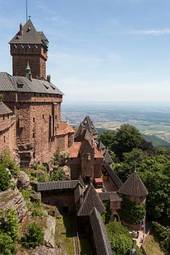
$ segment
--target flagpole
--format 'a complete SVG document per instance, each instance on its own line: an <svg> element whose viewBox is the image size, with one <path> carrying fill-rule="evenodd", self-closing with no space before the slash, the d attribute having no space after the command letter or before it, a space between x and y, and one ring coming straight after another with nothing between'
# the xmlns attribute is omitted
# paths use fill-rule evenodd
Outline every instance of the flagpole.
<svg viewBox="0 0 170 255"><path fill-rule="evenodd" d="M26 23L28 20L28 0L26 0Z"/></svg>

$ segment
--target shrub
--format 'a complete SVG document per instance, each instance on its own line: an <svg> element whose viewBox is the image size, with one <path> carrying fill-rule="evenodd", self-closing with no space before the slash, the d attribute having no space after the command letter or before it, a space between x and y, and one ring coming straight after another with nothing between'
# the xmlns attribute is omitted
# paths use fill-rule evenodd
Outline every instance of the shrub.
<svg viewBox="0 0 170 255"><path fill-rule="evenodd" d="M6 151L3 152L0 159L1 164L5 167L3 168L8 168L12 175L12 176L16 177L18 174L20 169L19 168L16 163L11 157L10 152L6 150Z"/></svg>
<svg viewBox="0 0 170 255"><path fill-rule="evenodd" d="M129 234L127 229L120 224L122 223L116 222L112 222L106 225L108 235L110 241L113 254L118 255L123 255L128 254L128 253L132 247L133 242L132 241L130 234Z"/></svg>
<svg viewBox="0 0 170 255"><path fill-rule="evenodd" d="M15 254L15 244L12 239L8 234L0 232L0 254L5 255L10 255Z"/></svg>
<svg viewBox="0 0 170 255"><path fill-rule="evenodd" d="M11 183L11 175L9 171L5 168L3 164L0 164L0 191L4 191L6 190L10 187Z"/></svg>
<svg viewBox="0 0 170 255"><path fill-rule="evenodd" d="M42 227L37 224L37 223L34 222L28 225L28 229L26 235L22 238L22 242L25 247L28 248L34 248L42 244L43 242L44 237L44 233Z"/></svg>
<svg viewBox="0 0 170 255"><path fill-rule="evenodd" d="M56 167L58 168L54 168L53 172L52 172L50 177L50 181L55 181L64 180L65 178L65 174L62 168L60 167Z"/></svg>
<svg viewBox="0 0 170 255"><path fill-rule="evenodd" d="M63 166L65 165L68 159L68 154L66 153L55 153L53 159L53 163L54 165Z"/></svg>
<svg viewBox="0 0 170 255"><path fill-rule="evenodd" d="M40 163L37 163L33 166L34 170L39 170L46 171L47 170L45 166L44 165Z"/></svg>
<svg viewBox="0 0 170 255"><path fill-rule="evenodd" d="M33 203L32 204L32 216L36 217L35 216L41 217L45 216L45 211L42 206L40 202L35 202Z"/></svg>
<svg viewBox="0 0 170 255"><path fill-rule="evenodd" d="M105 203L104 201L105 208L105 212L102 214L102 218L105 224L108 224L110 220L111 216L111 213L110 204L107 200Z"/></svg>
<svg viewBox="0 0 170 255"><path fill-rule="evenodd" d="M6 211L1 211L0 214L0 231L5 233L9 235L10 236L12 240L16 240L18 238L19 232L19 222L18 217L15 210L10 209Z"/></svg>
<svg viewBox="0 0 170 255"><path fill-rule="evenodd" d="M124 197L123 199L122 206L120 214L121 218L126 222L130 224L140 224L141 222L144 218L146 211L145 212L145 207L142 203L142 205L135 204L137 203L131 201L127 198Z"/></svg>

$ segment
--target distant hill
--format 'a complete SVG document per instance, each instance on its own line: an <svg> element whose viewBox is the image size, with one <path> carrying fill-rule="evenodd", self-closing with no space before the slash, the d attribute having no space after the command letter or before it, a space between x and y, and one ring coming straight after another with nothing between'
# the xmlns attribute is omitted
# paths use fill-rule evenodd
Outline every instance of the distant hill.
<svg viewBox="0 0 170 255"><path fill-rule="evenodd" d="M170 147L170 143L169 143L166 141L155 135L143 135L145 140L152 143L154 147ZM108 129L101 128L97 128L97 130L99 134L99 135L103 132L107 130Z"/></svg>
<svg viewBox="0 0 170 255"><path fill-rule="evenodd" d="M153 146L156 147L162 146L165 147L170 147L170 143L169 143L166 141L155 135L144 135L145 140L149 142L152 142Z"/></svg>

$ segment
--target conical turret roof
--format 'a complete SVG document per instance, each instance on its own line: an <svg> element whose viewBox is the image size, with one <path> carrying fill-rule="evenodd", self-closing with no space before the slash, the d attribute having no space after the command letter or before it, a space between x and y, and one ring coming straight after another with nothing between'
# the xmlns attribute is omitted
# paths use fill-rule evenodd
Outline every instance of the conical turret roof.
<svg viewBox="0 0 170 255"><path fill-rule="evenodd" d="M148 195L148 192L144 184L141 179L135 171L134 173L132 173L121 187L120 186L119 193L121 194L129 196L138 197L144 197Z"/></svg>

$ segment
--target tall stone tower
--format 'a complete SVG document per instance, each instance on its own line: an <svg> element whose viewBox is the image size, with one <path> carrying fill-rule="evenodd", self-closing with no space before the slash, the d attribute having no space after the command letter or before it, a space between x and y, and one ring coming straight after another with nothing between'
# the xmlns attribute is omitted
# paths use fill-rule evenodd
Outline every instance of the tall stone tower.
<svg viewBox="0 0 170 255"><path fill-rule="evenodd" d="M43 33L44 32L38 32L34 26L31 20L29 19L23 27L21 23L20 25L19 30L12 40L9 42L10 46L10 52L12 57L13 75L16 76L25 76L25 71L27 64L28 62L29 64L31 69L32 75L33 78L40 79L46 79L46 63L48 56L47 57L48 49L48 40Z"/></svg>

